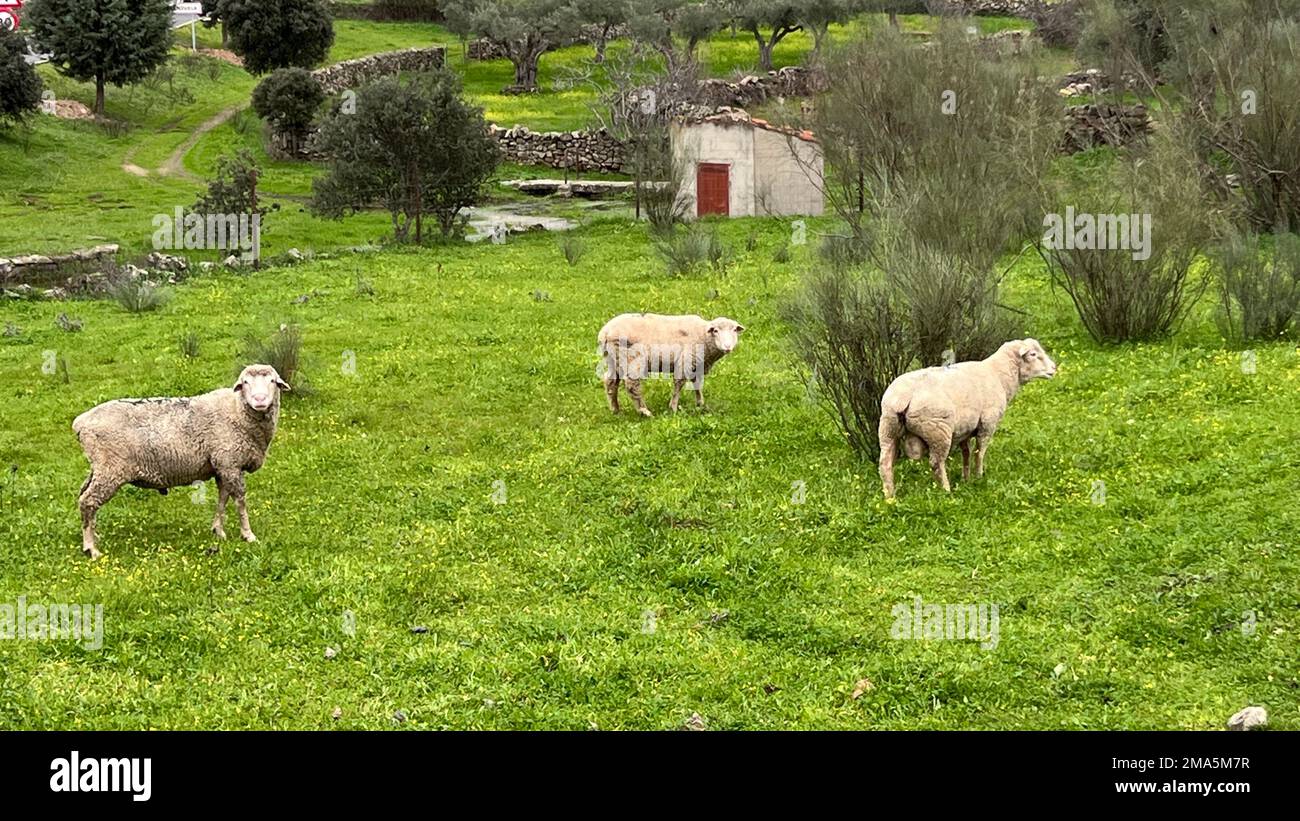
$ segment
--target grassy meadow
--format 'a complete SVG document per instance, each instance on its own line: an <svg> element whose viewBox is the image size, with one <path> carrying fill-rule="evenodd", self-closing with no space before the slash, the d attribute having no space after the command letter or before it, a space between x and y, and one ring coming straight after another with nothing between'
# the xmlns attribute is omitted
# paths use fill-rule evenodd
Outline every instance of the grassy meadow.
<svg viewBox="0 0 1300 821"><path fill-rule="evenodd" d="M317 167L267 158L259 119L245 108L257 78L211 56L188 56L189 30L179 31L171 76L107 93L111 127L42 117L0 135L0 255L121 243L127 258L149 251L153 215L193 203L220 155L245 147L263 164L262 192L279 206L263 223L267 256L300 247L308 258L296 266L195 274L157 312L131 313L112 300L0 300L0 603L102 603L106 624L100 649L65 641L0 641L0 729L676 729L697 715L708 729L1215 729L1247 703L1268 707L1271 728L1300 729L1297 469L1300 465L1300 352L1289 342L1236 350L1219 336L1208 295L1174 336L1156 344L1098 346L1033 255L1012 261L1003 296L1059 363L1060 375L1022 390L991 445L986 476L939 490L922 463L900 464L898 501L884 503L875 464L858 460L802 379L778 310L803 273L817 266L816 236L838 230L830 219L808 219L809 241L778 262L795 233L788 219L708 221L732 250L728 266L671 277L641 224L582 211L570 200L536 204L584 223L571 233L587 250L570 266L555 234L510 235L504 243L379 247L392 230L386 213L324 222L303 209ZM88 468L69 423L82 411L109 398L196 394L232 383L246 338L265 338L284 323L302 328L306 361L264 468L247 479L255 543L218 542L208 529L216 491L124 489L99 512L100 562L82 556L77 497ZM610 414L597 373L596 332L611 315L637 310L733 317L749 330L705 382L710 410L667 413L668 382L647 383L652 419ZM591 54L583 45L544 56L541 93L507 97L508 61L465 62L458 39L437 25L338 20L332 60L439 42L490 120L548 130L586 127L593 93L570 82ZM926 604L998 605L997 643L892 639L896 607L919 599ZM701 59L715 77L752 69L757 51L748 35L723 32L702 46ZM57 98L91 100L90 87L40 69ZM799 33L776 48L778 66L803 61L812 43ZM502 166L500 179L557 171ZM1108 157L1097 152L1072 161L1079 174ZM985 33L1028 23L979 18ZM224 112L230 118L193 140L195 130ZM904 17L908 30L925 31L929 18ZM199 29L202 47L217 47L217 32ZM834 33L885 23L872 16Z"/></svg>
<svg viewBox="0 0 1300 821"><path fill-rule="evenodd" d="M589 252L572 268L548 234L495 244L342 255L289 268L206 276L183 285L160 312L131 315L111 301L6 303L4 319L21 330L0 340L0 455L0 601L103 602L106 624L102 651L66 642L0 642L0 726L7 728L390 728L399 709L408 728L675 728L697 712L710 728L1214 728L1246 702L1267 705L1274 727L1297 729L1297 633L1294 476L1300 461L1300 425L1293 411L1300 361L1289 343L1259 348L1253 375L1218 339L1205 306L1171 342L1102 349L1087 339L1064 296L1049 290L1038 262L1024 258L1010 275L1010 299L1061 364L1058 378L1025 387L990 449L988 476L939 492L920 463L905 463L896 504L883 503L874 464L857 462L799 379L774 308L813 259L806 245L786 264L771 262L791 228L777 219L717 224L737 256L727 271L668 278L639 227L609 220L579 230ZM100 512L101 562L81 556L76 497L87 468L68 423L83 409L114 396L198 394L231 380L243 336L268 333L282 322L303 327L311 391L289 396L267 465L248 480L255 544L216 543L207 528L214 496L125 489ZM594 333L611 314L640 309L732 316L750 328L706 382L711 411L666 414L667 383L650 382L651 420L609 414L595 371ZM893 607L919 596L927 603L997 603L1001 637L993 650L972 642L892 640ZM201 340L197 358L183 356L178 340L192 332ZM55 326L62 312L85 320L79 333ZM67 364L46 376L46 350Z"/></svg>

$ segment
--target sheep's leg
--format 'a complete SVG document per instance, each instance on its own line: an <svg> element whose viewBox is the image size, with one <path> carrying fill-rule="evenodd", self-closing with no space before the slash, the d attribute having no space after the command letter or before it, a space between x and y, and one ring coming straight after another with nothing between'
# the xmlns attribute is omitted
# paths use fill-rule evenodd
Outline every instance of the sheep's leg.
<svg viewBox="0 0 1300 821"><path fill-rule="evenodd" d="M257 538L251 529L246 506L246 495L240 494L236 499L240 519L241 537L245 542L256 542Z"/></svg>
<svg viewBox="0 0 1300 821"><path fill-rule="evenodd" d="M604 384L610 409L615 414L619 413L620 409L618 396L619 382L619 377L611 375L605 378Z"/></svg>
<svg viewBox="0 0 1300 821"><path fill-rule="evenodd" d="M669 405L671 411L675 413L678 409L680 396L681 392L686 380L679 378L675 378L674 381L672 394Z"/></svg>
<svg viewBox="0 0 1300 821"><path fill-rule="evenodd" d="M897 452L896 443L892 440L887 442L882 438L880 442L879 472L882 482L885 499L890 500L895 498L894 468Z"/></svg>
<svg viewBox="0 0 1300 821"><path fill-rule="evenodd" d="M930 460L933 474L936 480L945 492L950 492L951 488L946 469L946 462L951 449L951 435L942 440L927 443L930 450Z"/></svg>
<svg viewBox="0 0 1300 821"><path fill-rule="evenodd" d="M246 488L242 472L237 472L231 480L222 484L230 484L230 493L235 499L239 517L241 538L247 542L255 542L257 539L250 526L246 503Z"/></svg>
<svg viewBox="0 0 1300 821"><path fill-rule="evenodd" d="M879 461L879 472L886 501L895 499L895 484L894 469L898 451L898 441L907 433L897 415L887 413L882 415L878 427Z"/></svg>
<svg viewBox="0 0 1300 821"><path fill-rule="evenodd" d="M983 477L984 473L984 462L986 450L991 442L992 432L979 435L979 443L975 455L975 468L977 477Z"/></svg>
<svg viewBox="0 0 1300 821"><path fill-rule="evenodd" d="M699 410L705 410L706 408L703 392L702 381L696 383L695 389L696 399L696 405Z"/></svg>
<svg viewBox="0 0 1300 821"><path fill-rule="evenodd" d="M212 532L219 538L223 540L227 538L224 528L224 518L229 496L229 491L227 486L218 475L215 479L218 490L218 499L212 525Z"/></svg>
<svg viewBox="0 0 1300 821"><path fill-rule="evenodd" d="M628 378L624 380L629 394L632 398L636 406L638 413L646 417L651 417L652 414L645 404L642 391L642 383L640 379L634 379Z"/></svg>
<svg viewBox="0 0 1300 821"><path fill-rule="evenodd" d="M82 519L83 541L83 552L92 560L100 558L102 554L97 548L97 540L95 526L96 511L112 497L122 485L121 481L102 475L96 475L92 468L91 475L83 486L79 499L79 507Z"/></svg>
<svg viewBox="0 0 1300 821"><path fill-rule="evenodd" d="M962 461L962 477L963 481L968 481L970 477L970 453L969 438L961 443Z"/></svg>

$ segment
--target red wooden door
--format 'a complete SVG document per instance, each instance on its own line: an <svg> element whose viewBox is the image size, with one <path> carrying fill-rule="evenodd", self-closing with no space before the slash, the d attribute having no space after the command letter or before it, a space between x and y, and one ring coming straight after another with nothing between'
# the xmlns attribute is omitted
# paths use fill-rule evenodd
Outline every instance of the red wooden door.
<svg viewBox="0 0 1300 821"><path fill-rule="evenodd" d="M712 214L729 215L729 165L717 163L698 163L696 196L697 202L697 215L702 216Z"/></svg>

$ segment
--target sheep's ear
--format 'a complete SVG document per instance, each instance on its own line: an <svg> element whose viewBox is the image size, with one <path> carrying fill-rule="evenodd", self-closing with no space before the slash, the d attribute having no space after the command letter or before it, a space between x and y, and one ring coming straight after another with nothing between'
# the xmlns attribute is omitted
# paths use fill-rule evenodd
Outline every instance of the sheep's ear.
<svg viewBox="0 0 1300 821"><path fill-rule="evenodd" d="M289 384L282 379L278 377L274 378L274 382L281 391L290 392L292 389Z"/></svg>
<svg viewBox="0 0 1300 821"><path fill-rule="evenodd" d="M244 387L244 382L241 375L237 380L232 389L233 391L238 392L242 391L243 385Z"/></svg>
<svg viewBox="0 0 1300 821"><path fill-rule="evenodd" d="M745 326L741 325L737 323L736 327L736 331L737 333L741 333L745 331Z"/></svg>

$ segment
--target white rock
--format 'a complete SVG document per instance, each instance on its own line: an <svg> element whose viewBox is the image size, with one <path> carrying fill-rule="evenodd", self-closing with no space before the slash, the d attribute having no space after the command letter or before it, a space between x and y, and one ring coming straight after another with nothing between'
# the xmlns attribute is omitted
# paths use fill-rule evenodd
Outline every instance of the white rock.
<svg viewBox="0 0 1300 821"><path fill-rule="evenodd" d="M1267 723L1267 713L1265 708L1257 706L1248 706L1229 718L1227 722L1227 729L1231 731L1245 731L1265 727Z"/></svg>

